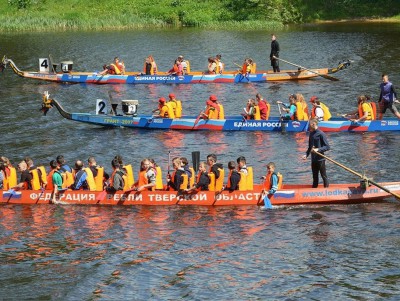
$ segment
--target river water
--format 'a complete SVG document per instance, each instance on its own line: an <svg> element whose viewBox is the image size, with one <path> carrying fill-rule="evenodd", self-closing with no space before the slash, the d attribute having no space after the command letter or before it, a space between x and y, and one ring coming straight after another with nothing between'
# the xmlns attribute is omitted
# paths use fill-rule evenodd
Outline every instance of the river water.
<svg viewBox="0 0 400 301"><path fill-rule="evenodd" d="M254 207L199 208L195 207L146 207L22 206L1 206L0 299L78 300L115 300L123 298L132 300L211 299L233 300L298 299L330 300L335 299L398 299L400 271L399 204L393 199L381 204L287 207L266 212ZM320 78L308 81L255 84L137 85L63 85L18 78L9 68L0 76L1 128L0 153L15 163L30 155L37 165L45 165L59 154L63 154L69 163L92 155L110 171L110 160L118 153L137 170L142 157L153 157L165 171L169 155L191 157L191 151L200 151L202 160L210 153L216 153L223 165L243 154L254 169L256 180L265 173L265 164L274 160L286 183L311 183L310 162L300 160L307 147L307 133L294 134L238 132L219 133L133 130L121 128L107 129L64 120L52 109L45 118L39 111L42 91L48 91L70 112L94 112L96 98L107 98L110 91L116 99L139 99L139 113L148 113L157 106L157 98L173 92L182 100L185 114L197 115L210 94L217 94L229 115L240 114L248 98L260 93L271 102L286 100L291 93L303 93L307 99L316 94L330 106L333 115L354 110L357 95L367 93L377 99L381 73L388 73L392 82L399 87L400 77L398 73L400 24L328 24L289 28L276 33L281 47L281 58L309 68L334 67L346 58L353 61L349 68L336 74L340 81L335 82ZM73 60L73 70L98 71L118 54L130 70L140 71L146 55L153 54L160 70L168 70L179 54L190 60L192 70L205 70L208 56L220 53L227 69L235 69L248 55L255 60L259 69L269 68L270 31L209 31L193 29L163 31L43 33L0 34L0 52L7 55L23 70L38 70L38 58L51 54L56 61ZM398 133L333 133L327 135L332 149L327 155L359 172L364 172L378 181L398 181L399 148ZM357 182L357 178L328 162L328 174L332 182ZM279 115L277 105L272 105L272 115ZM280 69L290 69L290 65L282 64Z"/></svg>

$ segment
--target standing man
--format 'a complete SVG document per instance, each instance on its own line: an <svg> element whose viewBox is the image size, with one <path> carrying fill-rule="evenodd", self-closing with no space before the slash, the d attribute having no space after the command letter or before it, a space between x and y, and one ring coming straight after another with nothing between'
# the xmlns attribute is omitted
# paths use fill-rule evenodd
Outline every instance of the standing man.
<svg viewBox="0 0 400 301"><path fill-rule="evenodd" d="M278 41L276 40L276 36L273 34L272 33L271 40L271 50L270 54L271 66L273 67L273 71L276 72L280 72L279 63L278 59L276 59L273 57L279 58L279 54L280 48Z"/></svg>
<svg viewBox="0 0 400 301"><path fill-rule="evenodd" d="M324 187L329 187L329 182L326 173L325 159L314 152L318 152L322 154L326 151L331 150L325 133L318 128L318 119L314 118L310 120L309 125L310 129L309 144L306 154L302 157L304 161L311 153L311 165L313 177L313 183L312 187L317 189L319 181L319 173L320 173L324 183Z"/></svg>
<svg viewBox="0 0 400 301"><path fill-rule="evenodd" d="M397 94L392 83L390 81L389 83L388 75L383 73L382 77L382 81L383 81L380 85L380 94L379 99L378 101L380 110L379 111L379 115L378 119L381 120L383 116L387 109L389 109L396 117L400 119L400 114L394 104L399 102L397 99Z"/></svg>

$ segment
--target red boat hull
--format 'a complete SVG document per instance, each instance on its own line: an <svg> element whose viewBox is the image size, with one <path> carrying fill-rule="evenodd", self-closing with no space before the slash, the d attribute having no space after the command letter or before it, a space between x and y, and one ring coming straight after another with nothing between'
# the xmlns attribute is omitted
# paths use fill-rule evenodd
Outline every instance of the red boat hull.
<svg viewBox="0 0 400 301"><path fill-rule="evenodd" d="M190 194L181 194L171 191L149 191L137 192L133 191L110 194L92 191L66 191L56 196L56 203L63 204L104 205L195 205L214 206L259 205L263 205L263 198L261 194L261 187L257 184L252 191L237 191L231 192L225 191L218 193L209 191ZM328 188L313 188L309 185L286 185L274 195L271 201L272 205L295 205L318 204L341 204L371 202L381 201L392 196L392 195L376 187L372 186L362 189L358 183L356 184L333 184ZM22 190L20 191L1 191L0 199L0 203L7 204L47 204L52 203L52 191L44 191ZM400 182L379 183L394 193L400 193Z"/></svg>

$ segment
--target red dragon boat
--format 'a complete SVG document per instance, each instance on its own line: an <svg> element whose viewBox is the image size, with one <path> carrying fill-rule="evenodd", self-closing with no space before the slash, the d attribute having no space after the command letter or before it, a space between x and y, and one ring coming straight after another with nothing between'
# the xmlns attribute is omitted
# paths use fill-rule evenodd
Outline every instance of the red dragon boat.
<svg viewBox="0 0 400 301"><path fill-rule="evenodd" d="M118 192L114 194L107 194L103 191L67 190L56 195L53 202L53 192L44 190L22 190L18 191L10 190L0 192L0 203L7 204L49 204L53 203L64 204L91 205L191 205L214 206L259 205L263 205L263 198L261 185L254 185L253 190L235 191L231 192L227 191L218 192L212 191L201 191L194 193L187 194L174 191L144 191L140 192L134 191ZM283 184L283 188L277 191L271 201L272 205L299 205L322 204L344 204L378 202L388 198L393 197L393 193L400 193L400 182L378 183L381 187L392 192L391 194L376 186L366 186L361 183L345 184L332 184L327 188L311 188L311 185L291 184Z"/></svg>

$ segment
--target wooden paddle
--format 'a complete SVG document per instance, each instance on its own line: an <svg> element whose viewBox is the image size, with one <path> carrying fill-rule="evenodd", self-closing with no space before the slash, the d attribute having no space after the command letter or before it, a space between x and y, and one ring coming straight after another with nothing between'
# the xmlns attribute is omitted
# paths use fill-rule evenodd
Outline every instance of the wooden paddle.
<svg viewBox="0 0 400 301"><path fill-rule="evenodd" d="M316 151L312 150L312 152L313 152L324 158L333 163L355 175L368 182L379 188L388 193L394 196L399 200L400 200L400 195L391 191L378 183L353 170L334 160Z"/></svg>
<svg viewBox="0 0 400 301"><path fill-rule="evenodd" d="M195 151L193 152L192 153L192 160L193 168L195 172L198 172L199 168L200 160L200 151Z"/></svg>
<svg viewBox="0 0 400 301"><path fill-rule="evenodd" d="M317 72L312 70L296 64L290 62L280 58L273 56L273 58L281 61L286 63L297 67L308 71L330 80L334 81L338 81L340 80L332 76L330 76L326 74L321 74Z"/></svg>
<svg viewBox="0 0 400 301"><path fill-rule="evenodd" d="M283 118L282 115L280 104L278 102L278 108L280 116L281 127L281 131L282 133L286 133L286 123L285 123Z"/></svg>

